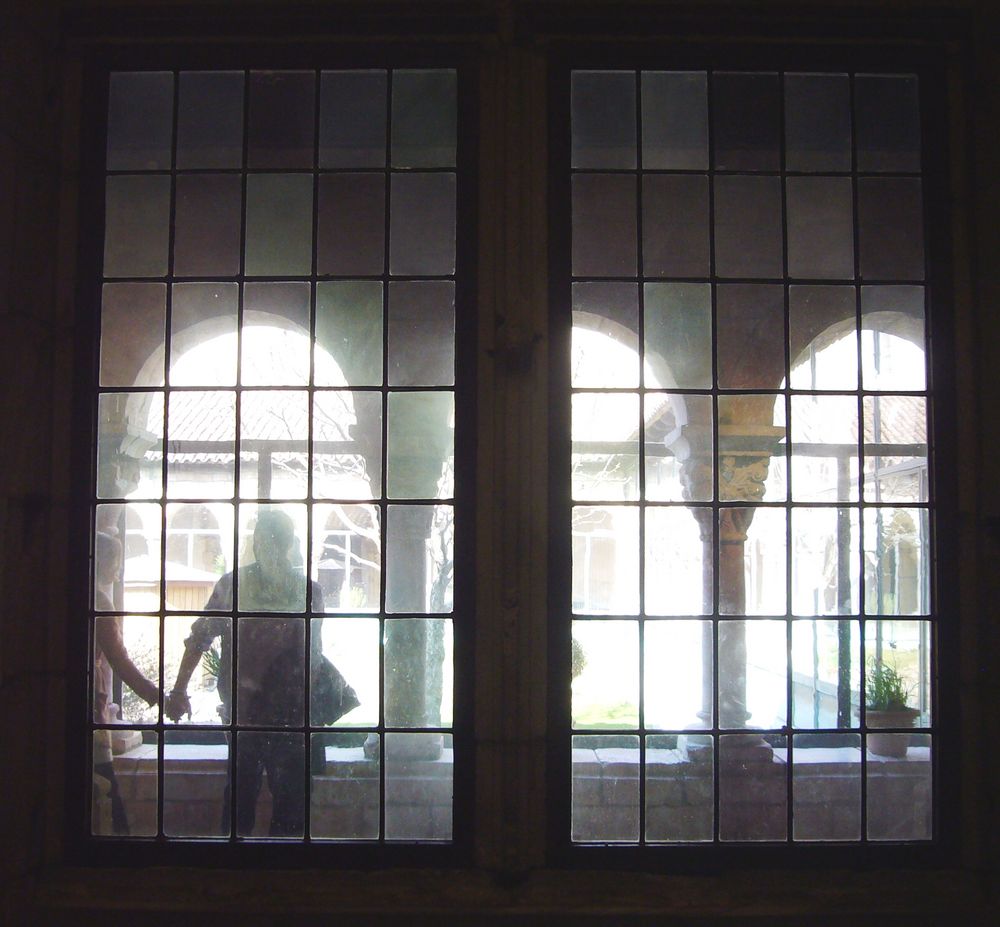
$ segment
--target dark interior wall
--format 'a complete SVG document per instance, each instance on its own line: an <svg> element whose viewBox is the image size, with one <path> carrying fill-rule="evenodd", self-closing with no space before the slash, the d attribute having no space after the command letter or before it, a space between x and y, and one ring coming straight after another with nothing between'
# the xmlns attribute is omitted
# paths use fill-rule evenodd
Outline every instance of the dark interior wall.
<svg viewBox="0 0 1000 927"><path fill-rule="evenodd" d="M3 380L0 444L0 770L4 910L8 923L180 923L245 924L309 922L338 914L343 922L595 922L706 923L722 919L766 923L988 923L997 901L998 868L996 661L1000 660L1000 572L994 566L1000 553L1000 184L1000 7L990 0L937 3L889 0L864 5L839 2L701 3L720 34L730 22L765 35L774 23L817 36L846 24L861 37L911 30L933 42L936 22L947 23L937 46L950 68L950 208L953 269L955 399L946 433L954 443L956 514L953 536L958 585L954 613L943 617L960 629L952 683L957 684L955 794L946 797L956 839L949 857L926 868L877 870L879 859L844 868L724 870L687 877L660 872L559 871L547 861L544 783L546 418L532 398L545 392L545 364L503 364L506 353L546 338L545 43L521 42L511 24L528 13L574 30L585 8L577 3L467 3L464 11L496 26L478 44L480 90L497 119L484 120L480 133L479 245L480 384L479 489L503 498L506 518L482 506L475 531L481 574L477 590L475 853L455 871L221 871L198 868L94 868L67 856L66 727L69 668L81 655L65 652L71 613L72 532L74 344L83 337L76 291L78 227L80 66L86 48L66 34L64 14L100 33L119 29L118 11L156 11L154 30L173 29L205 4L104 3L91 17L92 4L70 0L8 0L0 6L0 370ZM250 8L277 34L287 27L287 4L215 4L234 23ZM637 14L682 15L690 4L634 3ZM302 5L336 12L359 4L328 2ZM596 16L622 4L587 3ZM409 16L430 5L413 2Z"/></svg>

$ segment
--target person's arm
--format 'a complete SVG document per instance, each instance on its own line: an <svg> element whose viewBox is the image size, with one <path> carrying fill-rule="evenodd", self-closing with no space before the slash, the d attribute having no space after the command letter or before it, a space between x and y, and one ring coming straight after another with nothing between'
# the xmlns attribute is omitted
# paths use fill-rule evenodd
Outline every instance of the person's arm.
<svg viewBox="0 0 1000 927"><path fill-rule="evenodd" d="M164 713L171 720L176 722L186 713L190 718L191 706L187 691L190 680L203 655L211 646L213 640L224 631L225 619L204 615L192 624L190 633L185 642L185 648L173 689L165 696Z"/></svg>
<svg viewBox="0 0 1000 927"><path fill-rule="evenodd" d="M124 645L119 621L113 617L104 617L97 619L95 632L97 644L103 652L112 668L126 684L150 705L159 703L159 688L155 683L145 677L131 659Z"/></svg>

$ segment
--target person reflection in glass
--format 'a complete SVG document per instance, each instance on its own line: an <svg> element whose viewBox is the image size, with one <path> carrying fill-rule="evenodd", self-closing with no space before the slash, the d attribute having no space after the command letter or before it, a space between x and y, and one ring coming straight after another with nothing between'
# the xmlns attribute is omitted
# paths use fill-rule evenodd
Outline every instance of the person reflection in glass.
<svg viewBox="0 0 1000 927"><path fill-rule="evenodd" d="M237 742L236 789L237 836L253 835L257 800L266 773L273 804L269 835L277 837L302 836L304 827L305 752L301 734L281 730L303 726L304 692L305 576L292 562L295 532L291 518L279 509L261 509L253 534L253 563L239 568L235 577L240 613L289 613L289 617L257 617L240 619L236 712L239 727L271 728L240 732ZM231 620L221 615L205 615L193 621L174 687L165 700L165 713L173 722L192 712L187 690L192 674L217 637L221 639L219 686L221 719L228 724L232 717L230 682L233 662ZM234 575L231 571L219 579L205 607L210 611L232 611ZM315 581L311 583L311 610L323 612L322 590ZM229 833L229 796L227 788L223 818L223 833ZM321 659L319 638L315 634L312 644L314 667ZM351 688L342 684L344 694L354 698Z"/></svg>

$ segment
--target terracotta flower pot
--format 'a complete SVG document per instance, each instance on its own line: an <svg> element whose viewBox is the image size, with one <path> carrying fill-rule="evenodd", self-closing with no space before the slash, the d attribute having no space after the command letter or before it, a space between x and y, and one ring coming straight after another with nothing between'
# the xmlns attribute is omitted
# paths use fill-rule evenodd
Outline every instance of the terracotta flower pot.
<svg viewBox="0 0 1000 927"><path fill-rule="evenodd" d="M893 710L881 710L865 709L865 724L870 728L910 728L914 726L920 712L912 707ZM908 736L900 733L892 733L872 732L867 735L867 747L873 753L881 756L901 758L906 755L908 747Z"/></svg>

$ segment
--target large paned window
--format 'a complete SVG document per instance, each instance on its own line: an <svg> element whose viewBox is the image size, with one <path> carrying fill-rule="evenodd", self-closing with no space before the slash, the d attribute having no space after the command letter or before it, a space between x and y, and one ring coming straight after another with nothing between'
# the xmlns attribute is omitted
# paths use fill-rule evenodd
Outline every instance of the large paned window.
<svg viewBox="0 0 1000 927"><path fill-rule="evenodd" d="M572 583L563 605L572 616L572 701L563 747L572 757L563 787L571 796L570 841L580 844L698 844L928 841L935 832L931 801L935 753L933 515L928 446L929 386L925 356L925 255L919 82L914 74L731 70L576 70L568 73L570 238L563 324L573 323L569 384L571 444L563 485L571 497L565 558Z"/></svg>
<svg viewBox="0 0 1000 927"><path fill-rule="evenodd" d="M455 550L467 530L455 502L466 474L455 463L456 430L466 427L456 400L457 260L457 72L447 69L112 71L108 81L104 227L92 490L91 730L93 800L88 830L100 838L405 842L453 841L456 595L471 578L456 570Z"/></svg>

